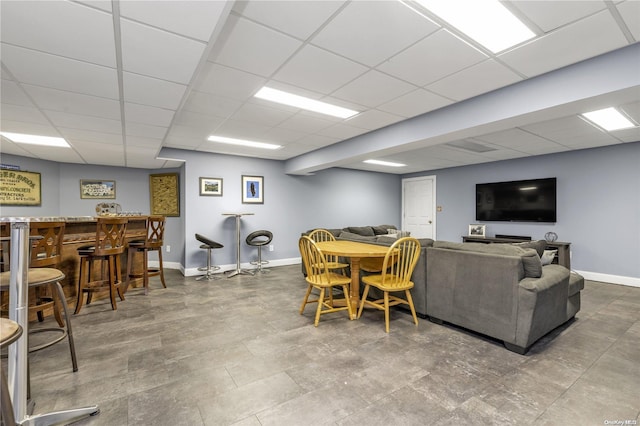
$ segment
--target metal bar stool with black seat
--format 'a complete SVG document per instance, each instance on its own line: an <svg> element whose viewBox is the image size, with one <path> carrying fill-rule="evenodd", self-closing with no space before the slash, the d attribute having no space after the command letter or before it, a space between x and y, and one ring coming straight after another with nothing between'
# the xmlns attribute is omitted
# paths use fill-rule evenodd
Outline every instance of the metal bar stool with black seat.
<svg viewBox="0 0 640 426"><path fill-rule="evenodd" d="M75 309L75 314L79 313L83 305L84 293L87 293L87 305L91 303L92 293L108 287L112 309L117 310L115 297L117 293L121 301L125 300L122 287L121 256L124 252L126 246L125 237L128 219L119 217L101 217L97 219L95 244L79 248L77 253L80 257L79 280L77 294L77 301ZM94 264L96 260L100 262L100 277L94 277Z"/></svg>
<svg viewBox="0 0 640 426"><path fill-rule="evenodd" d="M71 356L73 371L78 371L77 361L71 323L65 294L60 283L65 277L64 273L57 268L62 258L62 249L65 227L65 222L34 222L30 226L30 259L28 273L28 287L32 296L28 308L29 313L36 313L39 322L44 321L44 314L51 311L60 327L44 327L29 329L29 335L37 333L53 332L60 333L59 337L29 347L29 352L35 352L48 347L67 338ZM9 291L10 271L0 273L0 291Z"/></svg>
<svg viewBox="0 0 640 426"><path fill-rule="evenodd" d="M215 276L215 271L219 270L221 267L212 265L212 250L215 249L223 248L223 245L200 234L195 233L195 237L198 241L202 243L200 247L202 249L207 249L207 266L198 268L199 271L205 271L205 274L195 279L197 280L211 280L219 278Z"/></svg>
<svg viewBox="0 0 640 426"><path fill-rule="evenodd" d="M246 237L246 242L249 246L253 246L258 248L258 257L257 261L251 261L250 264L258 266L254 269L259 272L266 273L270 271L261 267L264 265L270 263L267 261L262 261L262 247L271 243L273 236L272 232L265 230L259 230L251 233Z"/></svg>
<svg viewBox="0 0 640 426"><path fill-rule="evenodd" d="M149 278L155 276L159 276L163 287L166 288L163 269L162 251L165 222L165 217L160 215L150 215L146 221L146 236L144 240L136 240L128 242L128 251L126 281L124 291L126 294L131 278L143 278L144 290L146 296L148 294ZM135 253L143 253L143 270L140 272L131 271L135 268L133 267ZM148 262L148 251L157 251L158 255L159 263L158 267L149 267Z"/></svg>

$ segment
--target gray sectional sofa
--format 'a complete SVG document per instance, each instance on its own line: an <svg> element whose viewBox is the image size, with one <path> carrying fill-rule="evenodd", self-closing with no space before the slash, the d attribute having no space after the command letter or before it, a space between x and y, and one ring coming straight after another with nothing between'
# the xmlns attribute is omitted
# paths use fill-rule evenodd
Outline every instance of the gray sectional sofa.
<svg viewBox="0 0 640 426"><path fill-rule="evenodd" d="M412 276L414 287L411 291L417 314L438 323L447 322L503 341L506 348L523 355L538 340L550 331L573 318L580 309L580 292L584 287L584 278L557 264L542 265L541 259L545 246L544 241L503 244L459 243L421 239L421 254ZM393 231L395 227L388 225L329 229L336 238L390 246L397 239L388 235L389 228ZM367 271L361 271L361 277L367 275ZM369 294L374 298L378 298L378 294Z"/></svg>

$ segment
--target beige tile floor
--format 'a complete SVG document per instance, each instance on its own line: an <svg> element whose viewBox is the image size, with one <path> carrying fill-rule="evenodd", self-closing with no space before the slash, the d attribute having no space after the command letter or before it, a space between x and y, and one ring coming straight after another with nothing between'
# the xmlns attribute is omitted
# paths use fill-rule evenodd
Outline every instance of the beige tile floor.
<svg viewBox="0 0 640 426"><path fill-rule="evenodd" d="M323 316L318 327L314 328L312 306L302 316L297 313L306 287L298 265L273 268L270 274L243 276L206 282L184 277L177 271L167 271L167 290L152 278L150 295L144 296L143 289L131 289L113 312L105 299L96 301L72 318L80 370L73 374L67 346L63 343L31 355L32 395L38 412L98 404L102 413L77 423L81 425L383 425L604 425L616 420L640 423L640 289L588 281L582 295L582 309L573 322L550 333L532 347L525 357L508 351L498 342L452 326L438 325L423 319L414 327L409 314L393 311L390 335L384 332L383 312L367 310L358 321L349 321L343 312Z"/></svg>

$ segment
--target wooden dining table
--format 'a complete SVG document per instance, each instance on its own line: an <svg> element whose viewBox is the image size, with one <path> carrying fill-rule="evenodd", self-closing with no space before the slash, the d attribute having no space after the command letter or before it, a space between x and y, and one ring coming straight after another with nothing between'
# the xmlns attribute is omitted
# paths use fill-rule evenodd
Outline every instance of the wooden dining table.
<svg viewBox="0 0 640 426"><path fill-rule="evenodd" d="M355 319L358 306L359 306L360 266L361 259L366 258L381 258L385 256L390 247L385 246L346 240L336 240L332 241L317 242L316 245L324 254L341 256L350 258L351 279L350 292L350 298L354 313L351 319Z"/></svg>

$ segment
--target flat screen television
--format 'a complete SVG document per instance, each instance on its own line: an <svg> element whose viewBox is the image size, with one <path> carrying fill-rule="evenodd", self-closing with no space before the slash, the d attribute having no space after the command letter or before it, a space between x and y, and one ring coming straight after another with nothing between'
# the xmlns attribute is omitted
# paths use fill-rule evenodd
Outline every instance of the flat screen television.
<svg viewBox="0 0 640 426"><path fill-rule="evenodd" d="M556 222L556 178L545 178L543 179L536 179L506 182L486 183L476 184L476 221L543 222Z"/></svg>

